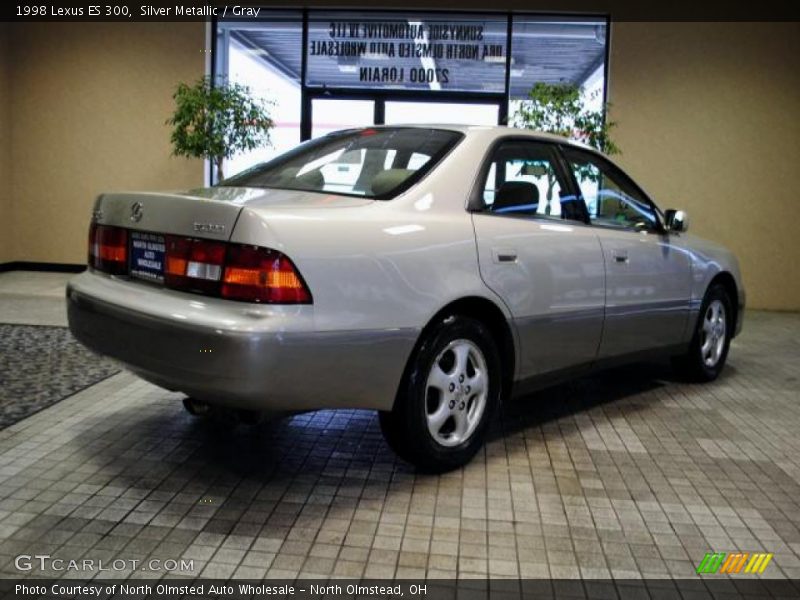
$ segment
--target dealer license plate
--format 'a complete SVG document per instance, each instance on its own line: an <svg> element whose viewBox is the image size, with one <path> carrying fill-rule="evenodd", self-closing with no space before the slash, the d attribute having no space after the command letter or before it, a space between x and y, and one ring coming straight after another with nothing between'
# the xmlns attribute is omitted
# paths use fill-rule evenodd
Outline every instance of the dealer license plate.
<svg viewBox="0 0 800 600"><path fill-rule="evenodd" d="M163 235L131 231L129 274L134 277L155 282L164 282L165 247L165 240Z"/></svg>

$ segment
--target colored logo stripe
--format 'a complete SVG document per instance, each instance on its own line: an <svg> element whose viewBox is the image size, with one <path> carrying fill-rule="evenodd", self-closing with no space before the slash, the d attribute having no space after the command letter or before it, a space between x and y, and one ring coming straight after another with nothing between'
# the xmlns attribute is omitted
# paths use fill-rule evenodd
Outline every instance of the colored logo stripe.
<svg viewBox="0 0 800 600"><path fill-rule="evenodd" d="M730 553L720 569L720 573L739 573L749 556L749 553Z"/></svg>
<svg viewBox="0 0 800 600"><path fill-rule="evenodd" d="M733 553L729 554L725 553L707 553L697 568L697 574L709 574L720 573L737 574L741 572L744 566L744 573L757 574L762 574L774 555L770 553Z"/></svg>
<svg viewBox="0 0 800 600"><path fill-rule="evenodd" d="M707 553L701 562L696 571L698 574L709 573L716 573L720 567L727 553Z"/></svg>
<svg viewBox="0 0 800 600"><path fill-rule="evenodd" d="M750 561L745 569L745 573L756 573L760 574L763 573L773 556L772 552L768 554L760 553L762 554L754 554Z"/></svg>

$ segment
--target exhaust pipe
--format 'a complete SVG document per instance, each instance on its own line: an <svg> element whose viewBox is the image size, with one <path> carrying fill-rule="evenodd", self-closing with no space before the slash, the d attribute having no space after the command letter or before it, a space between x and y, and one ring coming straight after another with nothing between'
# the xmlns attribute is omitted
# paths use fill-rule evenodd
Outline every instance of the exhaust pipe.
<svg viewBox="0 0 800 600"><path fill-rule="evenodd" d="M215 421L225 424L229 426L234 426L238 423L251 426L257 425L263 421L264 417L264 413L256 410L238 409L233 409L221 406L212 405L202 400L190 397L183 398L183 404L186 410L192 415L198 417L213 417Z"/></svg>
<svg viewBox="0 0 800 600"><path fill-rule="evenodd" d="M191 397L187 397L183 399L184 408L193 416L207 416L211 410L211 406L206 402Z"/></svg>

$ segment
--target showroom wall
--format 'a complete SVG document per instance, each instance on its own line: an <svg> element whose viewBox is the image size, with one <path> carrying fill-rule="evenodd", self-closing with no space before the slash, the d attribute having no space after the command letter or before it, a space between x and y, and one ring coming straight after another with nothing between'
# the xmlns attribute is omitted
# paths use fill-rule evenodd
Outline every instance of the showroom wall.
<svg viewBox="0 0 800 600"><path fill-rule="evenodd" d="M6 185L9 181L11 158L10 129L10 72L9 49L9 36L10 26L6 23L0 23L0 181L7 183L0 186L0 221L6 230L0 237L0 264L14 260L13 249L11 203L11 193L10 186Z"/></svg>
<svg viewBox="0 0 800 600"><path fill-rule="evenodd" d="M685 208L690 215L692 232L718 241L735 250L741 262L751 307L800 310L800 281L796 267L800 262L796 217L798 195L795 183L800 155L800 23L657 23L623 22L612 25L609 87L612 119L619 123L615 136L624 153L619 160L664 207Z"/></svg>
<svg viewBox="0 0 800 600"><path fill-rule="evenodd" d="M169 129L164 123L172 110L172 94L178 81L192 81L204 74L205 23L15 24L10 33L10 75L11 102L13 163L11 181L14 240L13 254L16 260L64 263L85 262L86 235L91 206L98 193L111 190L184 188L203 184L203 162L170 156Z"/></svg>

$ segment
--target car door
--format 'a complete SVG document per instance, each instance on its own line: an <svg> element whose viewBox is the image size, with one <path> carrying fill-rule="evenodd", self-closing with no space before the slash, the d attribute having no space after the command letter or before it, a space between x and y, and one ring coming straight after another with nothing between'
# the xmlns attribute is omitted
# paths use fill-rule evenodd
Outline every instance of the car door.
<svg viewBox="0 0 800 600"><path fill-rule="evenodd" d="M588 216L585 208L575 193L555 145L524 138L509 138L500 141L491 149L480 175L480 186L471 199L481 275L486 284L502 298L512 314L520 345L517 377L521 379L578 365L588 365L595 359L601 337L605 294L603 254L595 230L587 224Z"/></svg>
<svg viewBox="0 0 800 600"><path fill-rule="evenodd" d="M691 288L691 263L689 255L672 241L663 226L656 207L633 181L618 168L598 154L565 145L562 150L576 182L602 246L606 272L606 302L605 321L599 358L609 358L677 344L681 342L688 317Z"/></svg>

